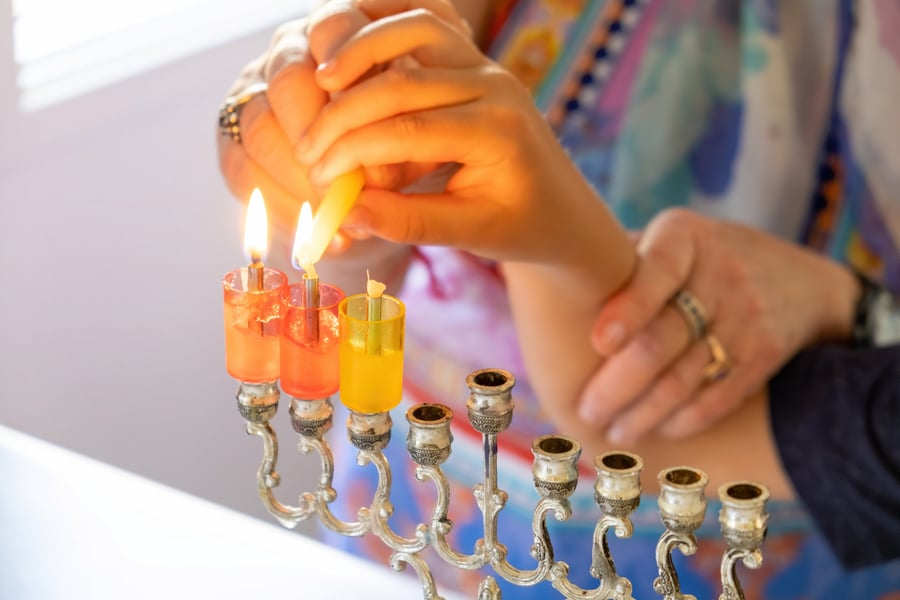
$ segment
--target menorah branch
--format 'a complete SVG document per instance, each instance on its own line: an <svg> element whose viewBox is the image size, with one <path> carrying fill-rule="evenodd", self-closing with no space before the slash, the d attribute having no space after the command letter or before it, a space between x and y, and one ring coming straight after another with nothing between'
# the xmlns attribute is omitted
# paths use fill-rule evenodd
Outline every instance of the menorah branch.
<svg viewBox="0 0 900 600"><path fill-rule="evenodd" d="M416 466L416 479L433 483L437 496L429 523L418 524L409 538L396 532L390 527L392 470L384 451L390 441L392 424L389 412L367 413L351 410L347 422L348 440L357 450L357 463L375 468L379 480L370 505L359 508L354 523L338 519L329 508L339 495L332 486L335 466L332 451L324 436L332 427L333 409L329 398L310 400L292 398L290 414L302 454L318 453L321 472L314 492L302 492L298 506L288 506L276 500L273 489L281 482L277 472L278 440L269 420L276 414L279 394L277 383L241 383L238 393L238 406L248 432L263 439L263 457L257 476L259 495L270 513L289 528L315 515L324 526L344 536L356 537L371 533L392 551L390 565L398 571L411 564L419 579L425 599L440 600L432 571L422 554L431 545L440 559L458 569L471 571L489 566L498 577L517 586L532 586L548 580L563 598L586 600L633 600L631 582L617 573L607 540L611 529L620 538L632 537L631 515L641 500L640 475L644 464L639 456L626 452L609 452L595 458L594 500L600 513L593 534L591 574L599 583L592 589L581 588L569 579L570 565L555 559L554 547L547 525L548 514L563 522L572 516L570 499L578 483L579 442L562 435L541 436L532 442L534 487L539 497L531 520L533 569L520 569L507 560L508 549L497 537L498 516L507 502L507 494L498 487L498 437L511 425L513 406L511 391L515 378L506 371L494 369L472 372L466 381L470 391L466 409L471 426L482 435L484 477L473 486L473 500L482 514L483 534L469 555L451 548L450 485L441 465L451 456L453 411L440 404L416 404L405 413L410 428L405 445ZM657 577L652 587L667 600L694 600L682 591L671 555L676 548L688 556L698 549L694 532L705 519L707 475L695 468L680 466L660 471L659 514L665 529L656 546ZM722 600L741 600L744 594L734 569L738 561L754 569L763 561L759 548L765 533L767 489L758 483L739 481L719 488L721 532L729 547L721 559ZM494 576L485 576L477 591L478 600L498 600L503 596Z"/></svg>

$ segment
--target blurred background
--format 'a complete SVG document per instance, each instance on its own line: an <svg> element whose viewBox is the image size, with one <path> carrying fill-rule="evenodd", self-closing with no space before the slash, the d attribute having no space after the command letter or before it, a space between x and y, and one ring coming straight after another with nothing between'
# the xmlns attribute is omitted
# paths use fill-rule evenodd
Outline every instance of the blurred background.
<svg viewBox="0 0 900 600"><path fill-rule="evenodd" d="M218 173L215 145L218 106L242 66L265 48L277 23L302 15L314 0L214 0L0 0L0 258L0 424L273 523L257 498L255 476L262 450L260 439L247 436L235 405L236 384L224 369L221 276L244 262L241 246L243 216L242 205L231 197ZM308 466L294 449L284 402L277 419L282 448L280 499L294 503L300 488L298 473Z"/></svg>

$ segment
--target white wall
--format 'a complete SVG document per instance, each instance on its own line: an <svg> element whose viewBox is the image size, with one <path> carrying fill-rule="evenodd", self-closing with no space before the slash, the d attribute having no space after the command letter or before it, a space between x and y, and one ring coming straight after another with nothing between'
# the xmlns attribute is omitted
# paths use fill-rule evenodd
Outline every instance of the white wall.
<svg viewBox="0 0 900 600"><path fill-rule="evenodd" d="M0 247L0 423L269 521L255 492L255 474L261 451L260 440L246 436L233 399L236 386L224 370L220 276L241 264L241 209L222 184L215 158L214 123L223 95L240 67L268 44L269 30L32 115L16 111L8 0L0 3ZM300 489L296 468L310 464L297 459L285 404L278 415L283 458L281 500L294 502Z"/></svg>

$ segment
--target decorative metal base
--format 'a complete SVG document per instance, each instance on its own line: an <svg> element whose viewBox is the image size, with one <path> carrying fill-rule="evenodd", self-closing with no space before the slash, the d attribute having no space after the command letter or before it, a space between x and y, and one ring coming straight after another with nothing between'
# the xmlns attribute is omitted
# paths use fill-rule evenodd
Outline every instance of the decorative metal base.
<svg viewBox="0 0 900 600"><path fill-rule="evenodd" d="M269 511L288 528L315 515L327 528L346 536L376 535L393 552L389 563L397 571L410 564L419 576L424 598L440 600L432 574L421 553L429 544L444 561L462 570L474 570L490 565L496 575L518 586L530 586L548 580L564 598L599 600L632 598L632 582L616 573L606 538L611 528L620 539L632 536L631 514L640 503L642 459L628 452L609 452L595 458L594 500L601 512L593 535L594 551L590 572L599 581L596 589L584 590L568 580L569 564L554 559L553 546L545 523L548 513L563 521L572 515L570 500L578 481L577 462L582 451L579 442L562 435L541 436L532 443L534 484L539 496L532 521L534 569L521 571L506 560L507 548L497 538L497 521L508 495L497 487L497 436L510 426L514 405L511 392L516 379L508 371L488 369L473 372L466 380L470 391L467 407L470 424L483 435L485 478L474 487L475 500L483 516L483 537L470 555L453 551L447 538L453 526L448 518L450 490L441 466L451 454L453 411L441 404L418 404L406 412L409 429L406 444L420 481L430 481L438 492L430 523L419 524L410 539L396 534L387 523L394 509L390 501L391 470L383 451L389 442L392 422L389 413L364 414L351 411L347 424L349 442L358 449L358 462L376 467L379 482L370 506L360 508L355 523L338 520L328 508L337 496L332 486L334 463L330 447L323 436L332 426L332 406L329 398L308 401L292 398L290 414L294 428L300 435L298 446L302 453L317 452L321 459L321 473L315 493L302 493L298 506L280 504L272 490L279 485L276 435L269 422L278 406L277 383L240 383L238 405L248 433L262 437L265 452L258 473L258 493ZM686 600L694 597L682 593L671 556L676 547L687 556L697 550L694 532L705 516L707 475L697 469L681 466L663 470L659 475L660 486L659 505L661 520L666 529L657 543L656 558L659 574L652 587L667 600ZM734 568L738 561L757 569L763 561L759 548L766 530L768 489L755 482L739 481L720 487L722 533L729 546L721 561L722 600L744 598ZM489 576L479 585L478 600L499 599L502 595L495 579Z"/></svg>

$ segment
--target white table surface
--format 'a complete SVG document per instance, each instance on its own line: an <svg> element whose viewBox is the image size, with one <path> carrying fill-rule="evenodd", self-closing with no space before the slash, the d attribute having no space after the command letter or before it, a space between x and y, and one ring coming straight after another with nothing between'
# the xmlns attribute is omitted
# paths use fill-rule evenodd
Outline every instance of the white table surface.
<svg viewBox="0 0 900 600"><path fill-rule="evenodd" d="M412 600L423 597L418 580L354 558L280 526L266 523L0 426L0 600L96 600L189 599L241 600L322 599ZM439 590L447 600L459 600L447 592Z"/></svg>

